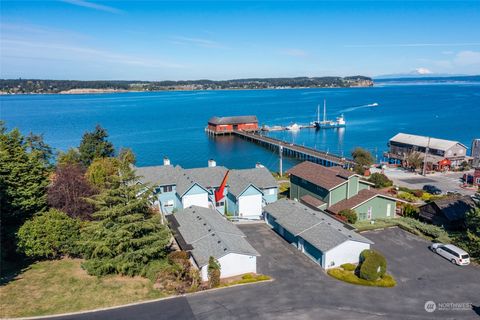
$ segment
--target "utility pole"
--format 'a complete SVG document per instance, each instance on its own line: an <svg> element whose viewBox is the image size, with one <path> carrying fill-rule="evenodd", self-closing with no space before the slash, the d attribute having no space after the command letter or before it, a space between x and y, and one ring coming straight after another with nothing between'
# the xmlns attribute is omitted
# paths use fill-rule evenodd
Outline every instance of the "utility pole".
<svg viewBox="0 0 480 320"><path fill-rule="evenodd" d="M430 137L428 137L428 141L427 146L425 152L423 167L423 170L422 175L425 176L426 174L427 158L427 157L429 150L430 141Z"/></svg>
<svg viewBox="0 0 480 320"><path fill-rule="evenodd" d="M283 175L283 146L279 145L279 172L281 178Z"/></svg>

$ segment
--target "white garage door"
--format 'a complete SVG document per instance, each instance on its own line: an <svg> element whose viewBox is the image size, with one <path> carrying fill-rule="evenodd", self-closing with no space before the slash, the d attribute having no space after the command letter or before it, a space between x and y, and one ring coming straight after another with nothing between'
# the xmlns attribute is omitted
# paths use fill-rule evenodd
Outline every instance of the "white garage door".
<svg viewBox="0 0 480 320"><path fill-rule="evenodd" d="M208 197L207 193L202 193L200 194L186 195L182 198L183 208L186 208L191 206L194 205L206 208L208 208Z"/></svg>
<svg viewBox="0 0 480 320"><path fill-rule="evenodd" d="M260 194L257 194L253 195L241 196L239 199L239 215L240 217L251 218L259 219L261 215L262 211L262 195Z"/></svg>

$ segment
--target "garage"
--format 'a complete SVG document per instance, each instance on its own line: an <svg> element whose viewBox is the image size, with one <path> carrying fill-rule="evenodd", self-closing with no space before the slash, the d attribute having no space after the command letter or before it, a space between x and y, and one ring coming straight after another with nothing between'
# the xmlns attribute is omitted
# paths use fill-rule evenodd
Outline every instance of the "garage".
<svg viewBox="0 0 480 320"><path fill-rule="evenodd" d="M335 267L345 263L358 263L360 254L363 250L368 249L373 242L353 231L343 223L331 217L327 214L321 211L314 210L296 201L282 199L268 205L264 209L267 223L280 235L288 242L294 244L296 248L325 269Z"/></svg>

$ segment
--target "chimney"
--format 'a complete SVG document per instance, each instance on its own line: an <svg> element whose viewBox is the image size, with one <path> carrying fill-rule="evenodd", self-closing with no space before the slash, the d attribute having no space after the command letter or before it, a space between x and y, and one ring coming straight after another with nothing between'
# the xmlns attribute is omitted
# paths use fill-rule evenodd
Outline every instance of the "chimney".
<svg viewBox="0 0 480 320"><path fill-rule="evenodd" d="M208 161L208 167L215 167L216 165L216 161L212 159L211 159L209 160Z"/></svg>
<svg viewBox="0 0 480 320"><path fill-rule="evenodd" d="M255 168L264 168L264 164L263 166L260 162L257 162L255 166Z"/></svg>
<svg viewBox="0 0 480 320"><path fill-rule="evenodd" d="M170 160L169 158L165 156L163 159L163 165L166 166L170 165Z"/></svg>

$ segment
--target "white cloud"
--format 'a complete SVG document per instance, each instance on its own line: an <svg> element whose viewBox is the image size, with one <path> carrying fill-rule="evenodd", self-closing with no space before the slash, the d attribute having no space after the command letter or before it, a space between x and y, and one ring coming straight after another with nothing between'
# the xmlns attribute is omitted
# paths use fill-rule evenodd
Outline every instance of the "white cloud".
<svg viewBox="0 0 480 320"><path fill-rule="evenodd" d="M305 51L301 49L291 48L283 50L282 49L282 53L289 56L298 57L304 57L308 56L308 53Z"/></svg>
<svg viewBox="0 0 480 320"><path fill-rule="evenodd" d="M59 43L42 42L38 42L9 39L1 39L2 49L2 53L9 57L18 58L24 58L37 59L41 60L46 58L50 60L57 58L63 60L67 57L73 61L82 61L110 63L129 65L134 65L153 68L183 68L183 65L178 64L153 58L147 58L124 54L87 47L63 44Z"/></svg>
<svg viewBox="0 0 480 320"><path fill-rule="evenodd" d="M425 75L434 73L432 71L424 67L418 67L420 68L416 68L412 73L420 75Z"/></svg>
<svg viewBox="0 0 480 320"><path fill-rule="evenodd" d="M465 51L461 51L457 53L454 59L454 63L458 65L465 66L476 65L480 65L480 52L467 50Z"/></svg>
<svg viewBox="0 0 480 320"><path fill-rule="evenodd" d="M182 45L193 45L208 48L225 48L225 46L215 41L207 39L200 38L196 38L180 36L175 36L171 37L172 41L171 42L175 44Z"/></svg>
<svg viewBox="0 0 480 320"><path fill-rule="evenodd" d="M99 4L88 1L82 0L60 0L63 2L82 7L93 9L95 10L108 12L118 14L124 13L125 12L121 10L113 7Z"/></svg>
<svg viewBox="0 0 480 320"><path fill-rule="evenodd" d="M466 46L480 46L480 43L475 42L473 43L408 43L400 44L402 43L396 44L360 44L346 45L343 47L352 48L365 48L388 47L443 47Z"/></svg>

